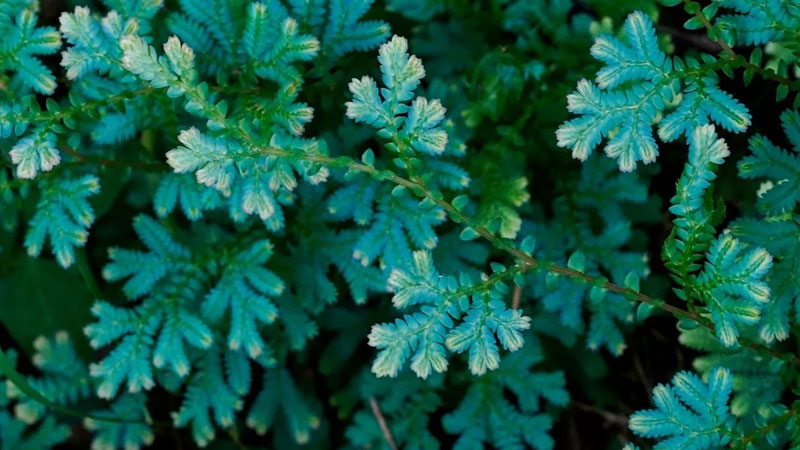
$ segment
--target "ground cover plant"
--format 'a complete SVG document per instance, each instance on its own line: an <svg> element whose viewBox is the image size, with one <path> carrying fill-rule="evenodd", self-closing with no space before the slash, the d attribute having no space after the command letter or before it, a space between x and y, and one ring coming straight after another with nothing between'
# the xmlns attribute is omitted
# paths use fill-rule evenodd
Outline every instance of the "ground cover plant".
<svg viewBox="0 0 800 450"><path fill-rule="evenodd" d="M795 213L800 196L800 0L187 0L0 0L0 401L0 449L376 449L800 449L800 217Z"/></svg>

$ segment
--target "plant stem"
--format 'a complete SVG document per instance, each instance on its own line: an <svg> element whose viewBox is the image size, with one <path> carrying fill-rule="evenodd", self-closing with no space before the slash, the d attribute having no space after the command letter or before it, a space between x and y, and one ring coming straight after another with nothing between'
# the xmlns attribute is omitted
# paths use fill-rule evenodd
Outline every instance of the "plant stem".
<svg viewBox="0 0 800 450"><path fill-rule="evenodd" d="M103 297L98 284L89 266L85 247L80 247L76 254L76 265L87 287L93 296L95 300L102 299Z"/></svg>
<svg viewBox="0 0 800 450"><path fill-rule="evenodd" d="M369 402L370 406L373 414L374 415L388 446L389 446L391 450L398 450L398 447L393 437L390 429L382 413L375 397L370 395Z"/></svg>
<svg viewBox="0 0 800 450"><path fill-rule="evenodd" d="M694 14L702 24L709 34L709 38L721 47L722 51L732 63L733 68L740 67L758 74L763 78L774 81L782 85L786 85L790 89L796 91L800 91L800 80L792 80L780 75L772 70L763 68L746 60L743 56L739 55L730 45L721 38L714 38L713 33L713 25L703 12L698 3L691 0L684 0L685 5L698 5L697 11Z"/></svg>

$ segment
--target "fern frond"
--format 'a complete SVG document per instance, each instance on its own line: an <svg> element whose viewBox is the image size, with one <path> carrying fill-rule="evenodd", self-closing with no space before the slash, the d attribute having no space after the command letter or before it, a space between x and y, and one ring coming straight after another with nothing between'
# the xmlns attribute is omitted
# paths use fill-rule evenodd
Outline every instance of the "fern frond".
<svg viewBox="0 0 800 450"><path fill-rule="evenodd" d="M749 147L752 154L739 162L738 167L740 176L745 179L758 178L766 178L767 180L759 192L757 204L762 211L768 214L779 214L793 210L800 197L800 184L798 178L800 163L795 152L800 151L800 113L793 110L787 110L781 114L781 122L785 133L794 147L794 152L789 152L775 145L767 138L758 134L752 137L749 142Z"/></svg>
<svg viewBox="0 0 800 450"><path fill-rule="evenodd" d="M692 366L704 377L718 367L725 367L731 372L733 388L733 392L730 404L731 413L735 416L748 420L752 417L758 415L760 411L778 402L784 389L780 373L785 368L784 364L764 358L752 349L740 347L736 348L730 348L723 345L717 338L712 331L700 326L692 330L687 330L682 332L679 339L680 343L695 350L708 353L695 359Z"/></svg>
<svg viewBox="0 0 800 450"><path fill-rule="evenodd" d="M732 234L742 241L753 246L765 248L774 258L773 266L766 279L770 289L770 301L762 306L759 327L759 337L767 342L788 339L792 322L796 322L798 316L791 312L800 293L800 285L795 275L800 268L800 255L796 252L794 244L800 235L800 225L796 216L786 216L768 217L762 219L748 218L739 219L733 222L730 227Z"/></svg>
<svg viewBox="0 0 800 450"><path fill-rule="evenodd" d="M385 21L359 21L370 8L374 0L329 0L328 7L328 17L324 32L322 36L323 47L333 55L338 56L351 51L364 51L372 49L385 41L390 36L390 27Z"/></svg>
<svg viewBox="0 0 800 450"><path fill-rule="evenodd" d="M50 69L46 67L38 57L55 53L61 46L61 39L58 31L51 27L36 27L38 4L33 3L29 5L20 5L16 9L13 4L8 8L0 8L0 30L4 38L0 44L0 73L12 72L16 84L20 84L21 88L17 94L21 96L31 91L43 94L52 94L56 87L56 80Z"/></svg>
<svg viewBox="0 0 800 450"><path fill-rule="evenodd" d="M553 448L554 442L548 433L553 423L552 419L544 410L544 400L559 408L568 404L569 396L564 388L565 380L562 372L533 372L533 366L544 359L539 344L535 339L521 350L505 358L502 367L481 378L473 380L460 404L454 410L443 417L442 423L447 433L460 435L453 448L485 448L486 444L499 449L510 450L529 446L537 450L548 450ZM503 394L504 389L511 392L516 401Z"/></svg>
<svg viewBox="0 0 800 450"><path fill-rule="evenodd" d="M797 27L800 23L800 13L794 4L778 1L734 0L722 0L717 3L719 7L730 9L735 14L722 14L717 19L716 24L729 38L731 44L736 43L743 45L758 45L765 44L771 41L782 41L785 37L795 35Z"/></svg>
<svg viewBox="0 0 800 450"><path fill-rule="evenodd" d="M732 378L728 369L718 368L709 372L707 384L703 382L695 375L688 372L679 372L673 379L671 385L660 384L653 389L653 398L656 409L638 411L632 415L629 424L630 429L638 435L649 438L662 439L655 447L660 450L710 450L719 448L730 442L733 420L728 404L732 386Z"/></svg>
<svg viewBox="0 0 800 450"><path fill-rule="evenodd" d="M232 390L224 376L222 369L222 362L219 348L212 347L199 359L197 372L192 376L188 383L184 400L179 410L172 415L175 425L180 427L191 424L192 435L195 441L202 447L206 446L215 436L215 429L213 422L224 428L230 427L234 423L235 413L243 407L243 402L240 396Z"/></svg>
<svg viewBox="0 0 800 450"><path fill-rule="evenodd" d="M45 240L49 238L53 253L61 266L67 268L75 262L74 247L82 247L86 242L88 235L88 229L94 221L95 217L93 209L87 199L91 195L99 193L100 188L98 178L90 175L75 179L66 178L42 184L41 198L37 206L37 212L31 220L25 239L25 245L30 256L38 257L44 246Z"/></svg>
<svg viewBox="0 0 800 450"><path fill-rule="evenodd" d="M264 380L264 388L257 397L247 417L247 426L255 430L257 434L263 435L272 427L277 415L283 418L286 422L296 443L304 444L309 441L311 431L319 427L320 420L305 394L298 389L288 372L284 369L267 370Z"/></svg>
<svg viewBox="0 0 800 450"><path fill-rule="evenodd" d="M575 92L568 96L568 110L581 116L562 125L557 132L558 146L570 148L574 158L585 160L605 137L610 138L604 149L608 156L617 160L621 171L632 171L639 160L646 164L655 161L659 151L651 129L659 114L667 113L668 105L674 105L675 111L667 115L659 124L658 135L664 141L669 142L711 121L730 131L742 132L750 125L751 117L746 108L734 98L718 88L716 76L711 67L713 57L704 64L692 59L669 58L659 49L652 23L642 12L636 12L628 16L625 26L628 44L609 36L603 36L597 39L592 49L592 56L606 64L596 75L596 84L586 80L580 81Z"/></svg>
<svg viewBox="0 0 800 450"><path fill-rule="evenodd" d="M419 305L419 312L408 314L392 323L373 326L369 336L369 345L381 349L371 369L378 376L396 376L407 359L411 357L411 370L424 379L434 372L444 372L448 365L445 348L455 352L469 351L469 366L473 374L480 375L499 366L498 340L503 347L512 352L521 349L523 342L521 331L530 328L530 319L522 315L520 311L507 309L501 300L508 288L500 281L512 273L500 268L494 275L495 279L475 284L463 273L459 282L453 277L441 277L433 267L430 254L426 251L417 251L413 253L414 265L411 271L394 269L389 279L389 288L394 292L393 303L398 309ZM455 326L456 321L461 321L461 325ZM471 294L472 303L468 298Z"/></svg>
<svg viewBox="0 0 800 450"><path fill-rule="evenodd" d="M679 285L683 286L686 282L685 277L701 268L697 263L708 249L715 233L716 218L712 200L706 198L706 193L716 176L715 166L721 165L730 153L724 140L718 139L713 125L705 125L695 129L689 140L689 159L677 184L676 194L672 197L670 211L678 217L673 222L675 226L664 244L662 255L666 266L673 273L673 277Z"/></svg>

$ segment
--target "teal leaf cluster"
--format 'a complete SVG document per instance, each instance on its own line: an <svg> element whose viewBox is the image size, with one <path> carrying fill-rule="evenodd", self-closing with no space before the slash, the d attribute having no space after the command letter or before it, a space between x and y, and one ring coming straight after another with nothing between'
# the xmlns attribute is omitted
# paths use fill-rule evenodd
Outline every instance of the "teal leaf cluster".
<svg viewBox="0 0 800 450"><path fill-rule="evenodd" d="M66 332L60 331L51 338L39 337L33 343L35 351L32 361L42 375L26 377L29 386L56 404L64 406L76 405L90 398L93 383L86 365L77 354L72 341ZM70 427L61 421L57 421L50 408L38 399L30 398L15 385L9 382L0 399L0 408L14 401L13 416L4 411L0 412L0 440L2 449L49 449L65 442L71 434ZM137 450L153 444L154 434L151 425L146 422L145 397L140 395L124 395L110 404L108 409L98 409L93 416L84 419L84 426L93 433L91 448ZM115 417L115 421L101 420L105 417Z"/></svg>
<svg viewBox="0 0 800 450"><path fill-rule="evenodd" d="M567 434L590 440L598 448L681 450L800 448L797 339L800 316L800 218L797 214L800 140L800 35L796 0L507 0L491 2L472 0L101 0L94 2L0 1L0 364L0 449L295 448L471 449L550 450L570 445ZM639 384L668 378L673 382L655 387L653 408L622 417L643 404Z"/></svg>
<svg viewBox="0 0 800 450"><path fill-rule="evenodd" d="M403 37L394 36L389 42L381 46L378 59L381 67L383 87L379 92L378 86L372 78L365 76L360 79L353 79L348 86L353 95L353 101L346 103L348 117L358 122L369 124L378 129L380 136L393 139L391 149L401 153L414 151L432 154L439 154L445 151L447 140L447 133L440 128L446 111L438 99L429 101L423 97L414 97L413 93L426 73L421 62L416 56L408 55L408 43ZM413 100L410 105L406 102Z"/></svg>
<svg viewBox="0 0 800 450"><path fill-rule="evenodd" d="M783 130L793 147L793 151L787 151L772 143L767 137L757 134L752 137L749 142L749 148L752 154L741 160L738 165L740 176L747 179L766 179L760 190L756 202L759 207L766 215L778 215L793 210L800 197L800 185L797 181L797 157L796 153L800 148L800 114L793 110L786 110L781 115L781 122Z"/></svg>
<svg viewBox="0 0 800 450"><path fill-rule="evenodd" d="M553 423L551 416L545 411L545 402L562 408L569 402L569 395L565 389L565 380L562 372L535 372L531 369L544 358L535 339L521 350L505 358L501 368L474 382L455 410L441 419L447 433L460 434L453 448L461 449L483 449L488 445L500 449L511 449L528 447L538 450L551 450L555 445L548 432ZM511 391L516 401L509 400L501 393L505 390Z"/></svg>
<svg viewBox="0 0 800 450"><path fill-rule="evenodd" d="M393 270L388 283L393 293L392 302L397 309L418 306L420 311L408 314L392 323L374 325L369 335L369 344L381 350L373 363L372 370L378 376L396 376L406 361L411 358L411 369L423 379L435 372L445 372L448 366L447 350L459 353L467 351L470 371L477 376L499 367L500 359L498 343L511 353L522 348L524 340L522 332L530 327L530 319L517 310L508 309L499 299L509 290L500 280L508 276L507 268L498 267L493 279L475 283L464 273L458 280L451 276L440 276L433 266L429 252L420 250L413 253L414 265L411 271Z"/></svg>
<svg viewBox="0 0 800 450"><path fill-rule="evenodd" d="M37 27L37 14L34 8L21 2L5 2L8 4L0 5L0 32L4 38L0 46L0 72L5 73L9 72L13 73L11 82L22 86L25 91L32 91L42 94L52 94L56 88L57 84L55 77L49 68L42 62L41 57L57 52L61 46L61 37L57 30L52 27ZM14 3L21 5L16 9Z"/></svg>
<svg viewBox="0 0 800 450"><path fill-rule="evenodd" d="M75 179L61 179L53 183L44 183L36 213L31 220L25 239L26 252L31 256L39 256L45 245L46 240L49 240L54 255L61 266L65 268L70 267L75 261L75 247L83 247L88 237L88 229L95 220L95 213L87 198L99 192L100 187L98 178L91 175Z"/></svg>
<svg viewBox="0 0 800 450"><path fill-rule="evenodd" d="M581 271L592 275L609 274L612 281L622 284L630 272L645 280L650 270L647 255L639 251L631 251L629 245L633 236L634 224L623 208L641 206L647 199L647 188L636 174L620 172L611 160L596 155L591 157L582 165L580 176L573 191L553 199L552 208L557 212L552 219L542 218L535 222L530 236L536 236L537 248L535 254L541 258L579 266ZM540 317L548 322L554 320L574 334L585 334L587 347L594 350L604 347L613 354L621 355L626 347L624 330L634 319L634 306L623 297L601 288L547 273L532 274L531 288L534 296L541 299ZM568 339L566 333L557 333L557 339ZM563 229L573 229L574 233L564 234Z"/></svg>
<svg viewBox="0 0 800 450"><path fill-rule="evenodd" d="M655 162L658 150L652 127L659 115L665 115L658 123L658 136L665 142L671 141L711 121L730 131L743 133L751 123L751 115L743 105L729 94L719 89L715 73L708 68L713 62L667 57L659 47L654 28L649 18L639 11L628 16L625 26L627 44L611 36L599 36L592 48L592 55L606 65L596 73L595 82L583 79L579 82L576 91L568 96L568 109L579 117L563 124L557 131L558 146L571 149L573 158L585 160L605 137L609 140L604 148L606 155L617 160L621 171L632 171L640 161L645 164Z"/></svg>
<svg viewBox="0 0 800 450"><path fill-rule="evenodd" d="M734 422L728 403L732 387L731 373L725 368L716 368L709 373L706 383L690 372L679 372L669 385L660 384L653 389L653 399L656 409L639 411L631 416L629 427L634 433L646 437L661 439L655 448L662 450L690 449L697 450L709 450L718 448L730 442L729 432Z"/></svg>

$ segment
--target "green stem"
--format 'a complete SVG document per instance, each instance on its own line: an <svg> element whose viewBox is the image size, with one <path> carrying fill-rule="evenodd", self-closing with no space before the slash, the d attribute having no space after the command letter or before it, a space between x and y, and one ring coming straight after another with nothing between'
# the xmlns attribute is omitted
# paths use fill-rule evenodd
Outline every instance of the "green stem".
<svg viewBox="0 0 800 450"><path fill-rule="evenodd" d="M86 252L85 247L80 247L76 254L76 265L87 287L93 296L95 300L102 299L103 297L98 284L94 276L88 263L88 258Z"/></svg>
<svg viewBox="0 0 800 450"><path fill-rule="evenodd" d="M786 85L791 90L796 91L800 91L800 80L791 80L771 70L763 68L746 60L743 56L739 55L724 39L714 37L713 29L713 25L710 21L704 14L699 4L691 0L684 0L684 4L689 8L696 8L694 14L702 24L707 31L710 39L717 43L721 47L723 52L731 63L732 68L740 67L752 72L756 73L763 78L774 81L782 85Z"/></svg>
<svg viewBox="0 0 800 450"><path fill-rule="evenodd" d="M465 216L439 193L435 192L416 182L400 176L389 170L381 170L344 156L334 158L327 155L295 153L276 147L261 147L254 143L251 137L244 130L238 128L239 137L254 151L275 157L300 159L326 165L332 168L346 169L350 171L366 173L378 179L386 180L409 189L417 195L435 203L446 211L454 222L473 228L481 237L488 241L496 248L512 256L528 267L524 270L539 269L565 276L586 284L590 284L621 295L630 300L649 304L666 312L677 318L691 320L714 332L715 326L711 320L699 314L668 304L661 300L614 283L600 277L595 277L580 271L558 265L548 261L540 261L516 248L513 242L494 235L490 230L477 224L474 219ZM765 345L744 337L739 337L740 344L764 355L784 361L800 367L800 358L790 353L782 353Z"/></svg>
<svg viewBox="0 0 800 450"><path fill-rule="evenodd" d="M201 112L215 122L232 137L239 140L253 152L275 157L309 161L330 167L368 174L379 180L386 180L410 189L414 194L436 204L448 213L454 222L465 225L473 229L496 248L512 256L530 269L540 269L568 277L583 283L590 284L621 295L630 300L649 304L671 314L676 318L691 320L713 331L715 327L711 320L697 313L670 305L661 300L611 282L604 278L594 277L585 273L549 262L538 260L518 249L512 241L496 236L488 229L477 224L474 219L466 217L456 208L444 199L441 193L433 191L417 181L404 178L389 170L381 170L345 156L335 158L327 155L296 152L261 144L256 141L241 124L228 118L225 113L207 99L203 91L189 82L181 80L179 85L185 93L187 99L198 104ZM741 344L763 354L771 356L795 365L800 365L800 358L791 354L783 354L760 343L744 338L740 338Z"/></svg>
<svg viewBox="0 0 800 450"><path fill-rule="evenodd" d="M731 448L744 450L757 439L764 437L767 434L790 420L794 416L800 413L800 403L796 402L792 407L772 421L768 423L764 426L752 432L741 437L738 441L731 444Z"/></svg>

